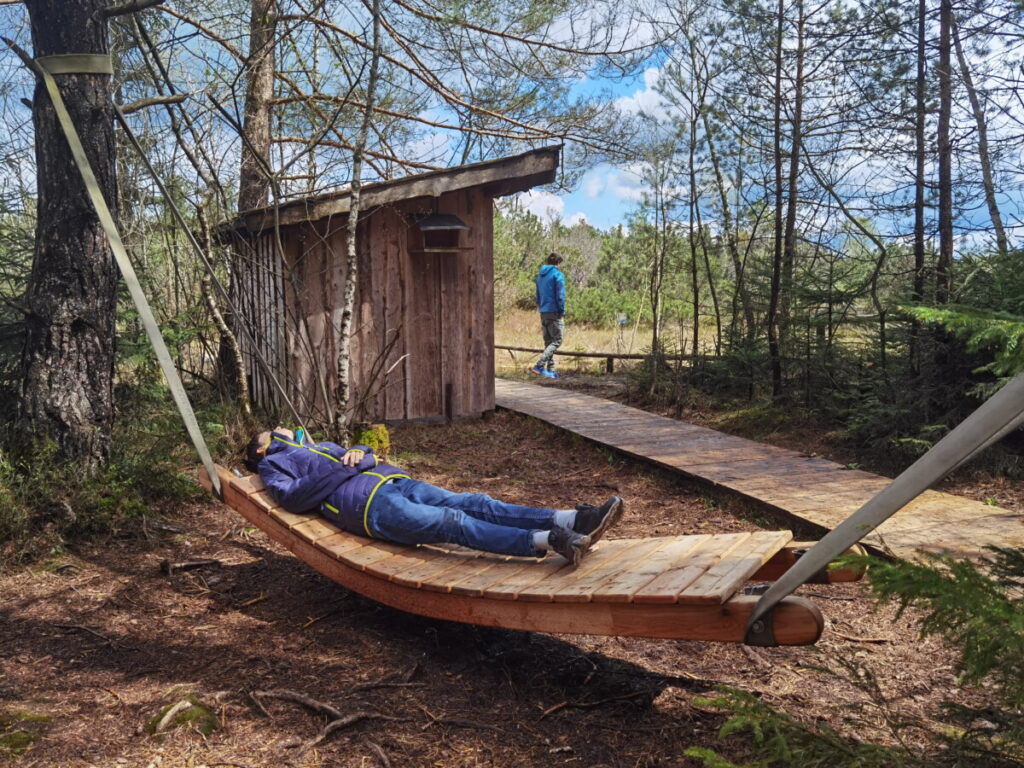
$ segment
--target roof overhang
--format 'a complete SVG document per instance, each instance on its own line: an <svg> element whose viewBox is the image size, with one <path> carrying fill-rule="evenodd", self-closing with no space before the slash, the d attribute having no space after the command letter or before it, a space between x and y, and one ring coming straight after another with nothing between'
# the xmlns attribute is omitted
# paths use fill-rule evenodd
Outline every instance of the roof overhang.
<svg viewBox="0 0 1024 768"><path fill-rule="evenodd" d="M561 146L551 146L500 159L408 176L399 179L363 184L360 193L360 208L366 210L383 205L421 197L439 197L443 194L473 187L483 187L484 193L494 198L519 192L555 181ZM350 209L350 191L346 191L302 199L244 212L218 229L223 236L236 231L255 233L274 227L319 220L348 213Z"/></svg>

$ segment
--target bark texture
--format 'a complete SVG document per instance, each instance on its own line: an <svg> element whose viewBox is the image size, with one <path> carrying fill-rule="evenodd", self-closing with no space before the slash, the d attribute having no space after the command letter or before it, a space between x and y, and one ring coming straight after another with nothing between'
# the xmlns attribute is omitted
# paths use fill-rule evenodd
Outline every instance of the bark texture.
<svg viewBox="0 0 1024 768"><path fill-rule="evenodd" d="M269 170L271 134L271 111L275 66L274 47L278 9L276 0L253 0L251 10L249 55L246 67L247 83L244 124L245 138L241 159L238 208L240 212L267 205L270 187Z"/></svg>
<svg viewBox="0 0 1024 768"><path fill-rule="evenodd" d="M38 216L33 266L27 293L28 310L26 341L23 353L20 416L37 435L55 440L63 457L78 462L89 472L102 468L108 457L112 422L117 272L110 247L43 84L38 82L35 90L33 115L37 166ZM73 74L55 77L104 196L116 218L117 190L110 76ZM69 53L108 53L108 41L103 0L27 0L35 56Z"/></svg>

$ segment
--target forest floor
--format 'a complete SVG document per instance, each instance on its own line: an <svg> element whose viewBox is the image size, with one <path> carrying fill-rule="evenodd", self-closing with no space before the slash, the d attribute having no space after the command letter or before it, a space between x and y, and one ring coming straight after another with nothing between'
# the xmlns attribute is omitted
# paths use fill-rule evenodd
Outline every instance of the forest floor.
<svg viewBox="0 0 1024 768"><path fill-rule="evenodd" d="M164 509L160 518L136 519L109 537L54 554L47 562L0 574L0 759L16 732L28 748L12 765L166 768L181 766L369 766L570 766L582 768L679 768L702 764L682 754L690 746L710 746L738 761L746 754L743 738L717 738L725 716L694 700L723 684L748 690L796 717L870 739L883 730L884 714L869 691L873 685L902 723L940 719L942 700L978 705L986 689L959 687L954 652L934 638L919 639L913 611L897 619L892 605L875 606L862 584L804 587L800 593L817 602L829 623L816 647L753 649L735 645L585 636L556 636L473 627L404 614L363 599L314 572L215 501ZM716 498L660 470L616 456L532 419L501 411L492 419L441 426L406 426L393 429L394 461L422 479L458 490L474 489L520 503L564 507L617 494L627 499L627 515L608 538L781 527L735 502ZM284 689L329 705L346 715L367 715L306 750L328 719L288 700L257 693ZM189 696L209 709L206 734L201 719L154 737L146 725ZM207 558L220 564L168 573L160 565Z"/></svg>

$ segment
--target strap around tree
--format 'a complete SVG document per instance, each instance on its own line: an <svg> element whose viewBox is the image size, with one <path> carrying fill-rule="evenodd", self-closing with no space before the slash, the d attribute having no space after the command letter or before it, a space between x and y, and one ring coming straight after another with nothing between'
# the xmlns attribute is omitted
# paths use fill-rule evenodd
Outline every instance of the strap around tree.
<svg viewBox="0 0 1024 768"><path fill-rule="evenodd" d="M113 75L112 57L108 54L59 54L35 58L35 62L52 75L75 74L98 74Z"/></svg>

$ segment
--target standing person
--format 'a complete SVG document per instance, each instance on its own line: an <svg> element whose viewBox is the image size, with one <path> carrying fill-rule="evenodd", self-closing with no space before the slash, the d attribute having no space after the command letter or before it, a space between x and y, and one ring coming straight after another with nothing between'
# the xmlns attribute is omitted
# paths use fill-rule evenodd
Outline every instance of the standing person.
<svg viewBox="0 0 1024 768"><path fill-rule="evenodd" d="M551 252L536 279L536 298L540 315L545 348L535 366L529 369L532 374L549 378L560 378L555 370L554 355L562 343L564 330L565 298L565 277L558 267L564 260L559 253Z"/></svg>

